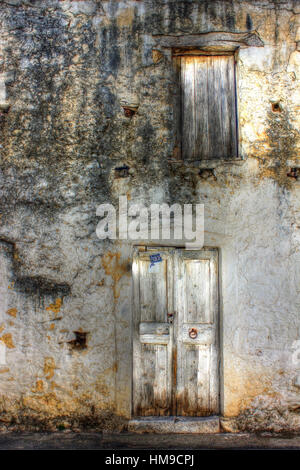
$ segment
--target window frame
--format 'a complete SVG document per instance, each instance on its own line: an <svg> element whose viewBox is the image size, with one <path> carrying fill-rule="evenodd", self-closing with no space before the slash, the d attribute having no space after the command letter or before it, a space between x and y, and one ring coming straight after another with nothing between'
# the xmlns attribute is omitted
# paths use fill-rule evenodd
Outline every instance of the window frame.
<svg viewBox="0 0 300 470"><path fill-rule="evenodd" d="M213 47L199 48L192 47L176 48L171 49L173 66L176 75L177 87L177 93L175 94L174 111L176 134L175 145L172 159L188 165L206 168L213 168L221 165L228 164L240 163L244 161L241 150L240 128L239 117L238 75L238 54L239 48L229 49L225 49ZM181 118L182 106L181 66L181 56L189 56L193 57L200 56L233 56L234 62L234 82L235 104L236 128L236 157L212 159L205 159L195 160L182 158L182 122Z"/></svg>

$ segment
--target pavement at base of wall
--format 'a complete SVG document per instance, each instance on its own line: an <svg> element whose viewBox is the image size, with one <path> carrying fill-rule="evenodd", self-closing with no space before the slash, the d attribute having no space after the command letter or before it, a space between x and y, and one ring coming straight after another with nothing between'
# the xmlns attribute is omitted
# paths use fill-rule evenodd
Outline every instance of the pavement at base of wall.
<svg viewBox="0 0 300 470"><path fill-rule="evenodd" d="M228 449L289 449L300 450L300 435L274 434L267 433L257 434L240 433L236 434L223 433L219 434L201 434L197 435L177 434L138 434L125 432L117 434L106 433L84 432L76 433L68 431L48 433L32 433L28 432L14 433L0 433L0 450L96 450L100 449L115 450L129 450L152 449L167 450L171 449L175 450Z"/></svg>

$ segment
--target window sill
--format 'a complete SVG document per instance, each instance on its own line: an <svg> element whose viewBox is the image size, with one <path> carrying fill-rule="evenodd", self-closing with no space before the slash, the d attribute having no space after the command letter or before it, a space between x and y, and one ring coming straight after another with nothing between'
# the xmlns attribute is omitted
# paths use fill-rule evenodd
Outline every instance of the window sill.
<svg viewBox="0 0 300 470"><path fill-rule="evenodd" d="M171 164L180 165L184 166L197 168L202 169L200 168L211 169L216 168L220 166L229 165L236 165L241 166L245 161L245 159L239 158L233 158L231 159L221 159L199 160L178 160L170 159L167 161Z"/></svg>

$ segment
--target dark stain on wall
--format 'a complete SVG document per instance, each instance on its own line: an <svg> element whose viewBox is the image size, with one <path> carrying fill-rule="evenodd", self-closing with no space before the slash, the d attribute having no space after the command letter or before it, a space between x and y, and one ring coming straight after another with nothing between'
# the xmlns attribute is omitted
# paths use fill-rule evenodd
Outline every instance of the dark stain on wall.
<svg viewBox="0 0 300 470"><path fill-rule="evenodd" d="M69 284L61 284L54 281L38 276L36 277L31 277L17 278L14 286L17 291L22 292L28 294L37 294L41 296L49 295L54 296L60 295L61 296L69 295L71 291Z"/></svg>
<svg viewBox="0 0 300 470"><path fill-rule="evenodd" d="M246 20L246 27L248 31L251 31L253 28L253 23L251 17L249 13L247 13Z"/></svg>
<svg viewBox="0 0 300 470"><path fill-rule="evenodd" d="M113 20L108 29L108 66L111 71L115 76L117 72L121 61L118 43L119 35L119 30L116 24L116 20Z"/></svg>
<svg viewBox="0 0 300 470"><path fill-rule="evenodd" d="M229 30L234 30L235 28L235 15L233 11L227 11L226 14L226 25Z"/></svg>

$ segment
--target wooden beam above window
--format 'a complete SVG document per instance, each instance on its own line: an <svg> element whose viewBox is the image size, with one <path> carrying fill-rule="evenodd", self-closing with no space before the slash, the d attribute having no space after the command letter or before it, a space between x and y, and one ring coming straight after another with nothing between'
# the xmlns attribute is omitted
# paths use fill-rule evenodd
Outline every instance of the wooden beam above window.
<svg viewBox="0 0 300 470"><path fill-rule="evenodd" d="M217 49L224 51L234 51L239 48L252 47L261 47L265 45L255 30L251 32L242 33L220 32L212 32L188 35L158 35L154 36L158 47L169 48L193 48L211 50Z"/></svg>

